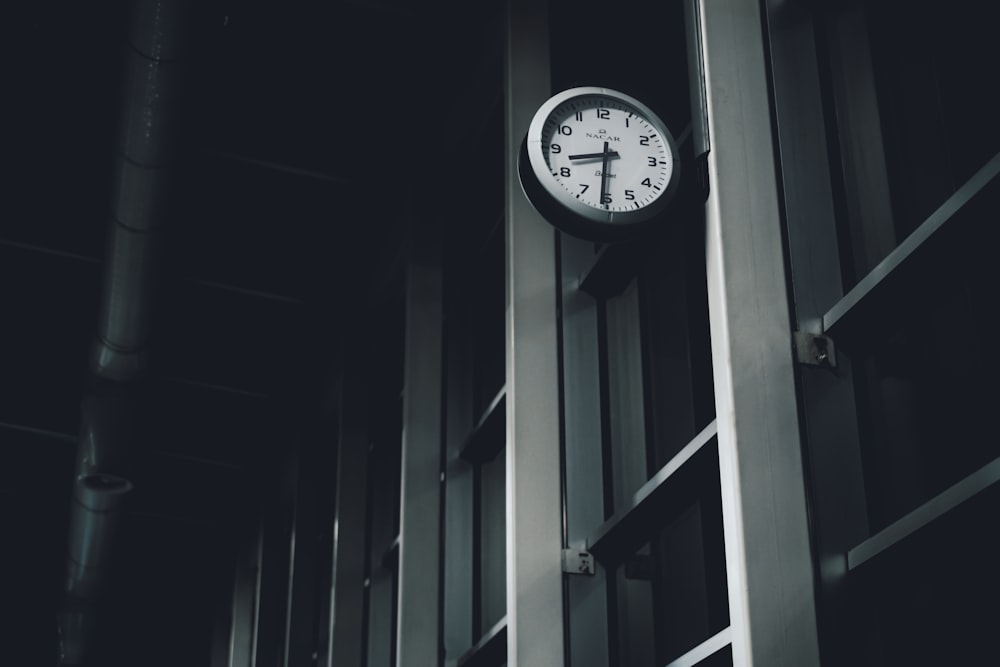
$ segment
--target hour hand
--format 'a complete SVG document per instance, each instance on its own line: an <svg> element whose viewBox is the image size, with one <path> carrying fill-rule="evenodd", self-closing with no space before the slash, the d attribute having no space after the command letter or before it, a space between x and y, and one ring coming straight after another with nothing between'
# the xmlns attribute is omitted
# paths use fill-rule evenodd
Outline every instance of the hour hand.
<svg viewBox="0 0 1000 667"><path fill-rule="evenodd" d="M572 160L585 159L602 159L606 156L609 158L615 158L619 157L618 152L614 151L604 152L592 153L569 155L568 158Z"/></svg>

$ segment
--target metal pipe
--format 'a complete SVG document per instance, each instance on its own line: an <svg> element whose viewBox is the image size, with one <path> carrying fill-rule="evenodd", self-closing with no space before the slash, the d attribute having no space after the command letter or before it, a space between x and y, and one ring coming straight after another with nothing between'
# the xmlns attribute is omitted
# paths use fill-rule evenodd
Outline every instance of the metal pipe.
<svg viewBox="0 0 1000 667"><path fill-rule="evenodd" d="M103 582L112 547L115 530L119 521L124 497L132 488L131 482L121 477L106 474L78 475L75 481L71 515L67 568L66 591L69 596L84 599L92 597L98 592Z"/></svg>
<svg viewBox="0 0 1000 667"><path fill-rule="evenodd" d="M105 583L115 530L120 518L120 509L125 496L133 486L125 478L104 474L78 475L74 482L74 491L71 512L65 589L66 595L63 607L57 618L59 665L83 665L92 644L97 619L96 612L98 593Z"/></svg>
<svg viewBox="0 0 1000 667"><path fill-rule="evenodd" d="M178 127L181 117L181 93L187 33L183 28L189 8L187 0L138 0L134 3L128 31L116 170L112 193L104 283L98 332L91 356L91 369L99 377L126 382L141 376L146 366L145 344L147 339L151 297L163 224L169 214L171 164L176 154Z"/></svg>
<svg viewBox="0 0 1000 667"><path fill-rule="evenodd" d="M117 163L112 187L105 270L97 335L91 351L90 366L94 382L82 401L76 473L71 504L64 605L58 619L60 665L83 665L94 639L99 603L107 578L116 530L131 483L124 475L129 451L136 437L137 385L146 368L146 348L161 231L169 214L171 165L176 150L181 98L182 58L187 48L189 0L135 0L132 4L125 51L121 113L117 144Z"/></svg>
<svg viewBox="0 0 1000 667"><path fill-rule="evenodd" d="M151 302L149 297L153 283L155 258L158 248L156 232L135 230L112 220L109 233L104 284L101 302L98 335L92 350L91 371L99 377L127 383L141 376L147 365L146 343Z"/></svg>

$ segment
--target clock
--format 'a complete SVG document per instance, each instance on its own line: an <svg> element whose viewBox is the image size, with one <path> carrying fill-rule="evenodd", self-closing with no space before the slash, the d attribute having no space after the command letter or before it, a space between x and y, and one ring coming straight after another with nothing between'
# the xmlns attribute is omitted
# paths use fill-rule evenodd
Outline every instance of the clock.
<svg viewBox="0 0 1000 667"><path fill-rule="evenodd" d="M680 180L680 164L675 140L662 120L647 106L627 94L601 87L577 87L558 93L541 105L533 117L519 155L518 168L521 184L530 202L551 224L572 235L595 241L615 241L632 237L655 222L674 196Z"/></svg>

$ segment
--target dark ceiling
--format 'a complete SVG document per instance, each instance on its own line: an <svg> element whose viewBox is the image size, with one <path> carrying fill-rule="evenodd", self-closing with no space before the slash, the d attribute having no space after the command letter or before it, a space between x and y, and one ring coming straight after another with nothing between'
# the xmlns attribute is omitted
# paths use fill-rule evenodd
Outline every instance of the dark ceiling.
<svg viewBox="0 0 1000 667"><path fill-rule="evenodd" d="M502 21L496 4L440 0L420 3L281 0L197 1L187 27L191 39L183 83L183 117L170 214L153 294L148 376L141 384L141 434L131 453L132 492L120 539L104 656L109 664L207 664L208 629L219 596L225 596L241 527L300 439L332 437L323 416L343 331L357 321L357 304L378 285L404 222L405 205L440 189L434 166L475 137L497 105ZM23 667L55 663L55 616L60 599L80 402L88 387L88 352L96 334L121 96L127 2L26 2L7 12L5 178L0 229L0 446L6 465L0 488L0 516L5 536L0 563L0 610L18 621L0 626L0 663Z"/></svg>

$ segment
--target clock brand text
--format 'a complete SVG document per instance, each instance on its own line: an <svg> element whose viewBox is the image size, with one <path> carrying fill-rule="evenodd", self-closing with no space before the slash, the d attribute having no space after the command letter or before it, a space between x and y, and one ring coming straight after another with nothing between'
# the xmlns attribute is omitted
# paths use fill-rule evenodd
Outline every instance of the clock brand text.
<svg viewBox="0 0 1000 667"><path fill-rule="evenodd" d="M616 174L608 173L607 176L608 178L612 179L616 178ZM602 172L598 170L594 172L594 175L599 177L602 176Z"/></svg>
<svg viewBox="0 0 1000 667"><path fill-rule="evenodd" d="M620 137L616 136L612 136L602 133L596 134L588 132L586 134L587 138L603 140L608 141L619 142L621 141Z"/></svg>

